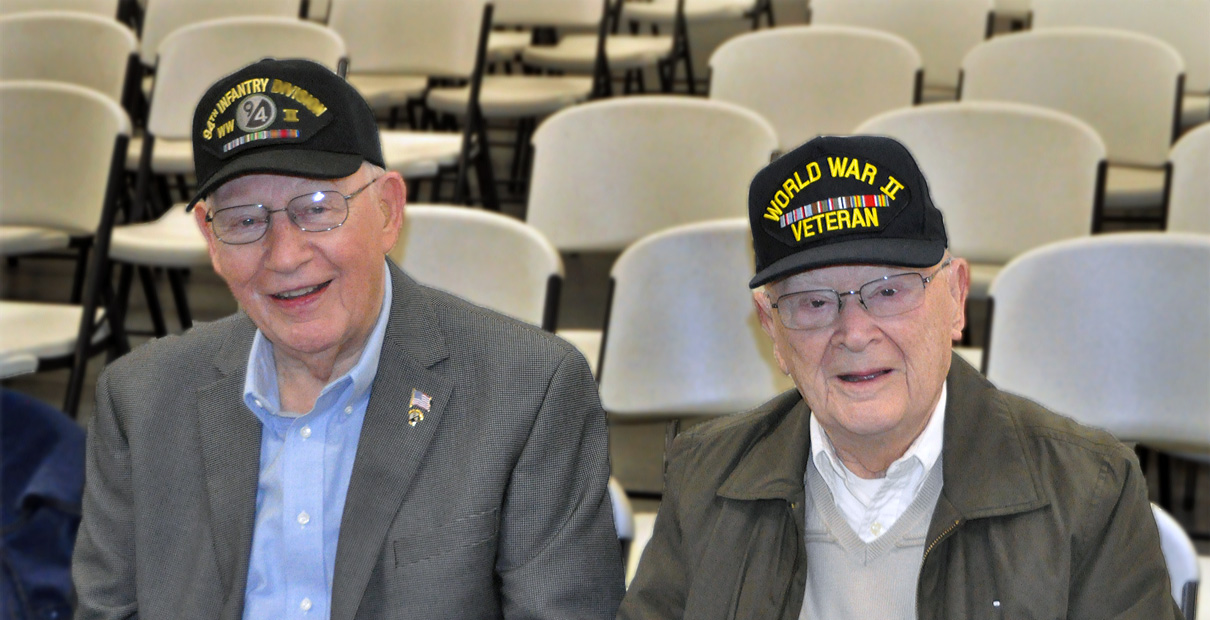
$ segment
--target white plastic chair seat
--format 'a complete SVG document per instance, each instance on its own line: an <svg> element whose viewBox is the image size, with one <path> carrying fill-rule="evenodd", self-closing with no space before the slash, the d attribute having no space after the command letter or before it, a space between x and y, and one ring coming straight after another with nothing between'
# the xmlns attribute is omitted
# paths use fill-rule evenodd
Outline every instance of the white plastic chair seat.
<svg viewBox="0 0 1210 620"><path fill-rule="evenodd" d="M382 109L405 105L408 101L422 97L427 84L427 78L423 76L361 73L348 75L347 80L362 96L373 109Z"/></svg>
<svg viewBox="0 0 1210 620"><path fill-rule="evenodd" d="M1190 537L1181 524L1171 515L1153 503L1152 508L1160 536L1161 548L1169 574L1173 598L1177 601L1186 617L1195 617L1197 594L1200 578L1201 567L1197 549Z"/></svg>
<svg viewBox="0 0 1210 620"><path fill-rule="evenodd" d="M480 92L480 106L485 117L492 118L521 118L543 116L587 99L591 93L592 82L590 77L558 76L494 76L484 76ZM469 85L463 87L434 89L429 92L428 105L437 111L458 116L465 115L470 93Z"/></svg>
<svg viewBox="0 0 1210 620"><path fill-rule="evenodd" d="M158 174L190 174L194 171L191 139L171 139L157 137L154 145L151 169ZM127 152L126 165L127 170L134 171L138 170L143 141L141 136L131 138Z"/></svg>
<svg viewBox="0 0 1210 620"><path fill-rule="evenodd" d="M745 13L753 8L753 0L686 0L684 14L686 21L703 21L737 19L744 17ZM675 17L677 0L656 0L652 2L625 2L623 10L623 19L649 23L664 24L671 23Z"/></svg>
<svg viewBox="0 0 1210 620"><path fill-rule="evenodd" d="M1164 171L1160 169L1119 166L1110 165L1107 171L1104 206L1108 209L1147 208L1157 208L1162 204L1164 187Z"/></svg>
<svg viewBox="0 0 1210 620"><path fill-rule="evenodd" d="M976 347L965 347L955 346L952 351L976 369L981 369L983 349Z"/></svg>
<svg viewBox="0 0 1210 620"><path fill-rule="evenodd" d="M176 268L185 268L207 266L211 264L205 239L198 228L193 215L184 211L185 203L178 203L155 221L118 226L114 228L109 255L114 260L128 263Z"/></svg>
<svg viewBox="0 0 1210 620"><path fill-rule="evenodd" d="M596 35L569 35L562 38L556 46L530 46L523 51L522 58L526 64L570 72L587 73L592 71L595 63L598 39ZM673 40L671 36L614 35L606 38L606 55L611 70L627 70L652 66L661 59L668 57L673 52Z"/></svg>
<svg viewBox="0 0 1210 620"><path fill-rule="evenodd" d="M20 353L16 353L10 354L0 350L0 379L4 379L24 374L35 372L38 366L38 360L36 356Z"/></svg>
<svg viewBox="0 0 1210 620"><path fill-rule="evenodd" d="M70 243L70 237L66 232L38 227L2 225L0 229L0 256L27 254L66 248Z"/></svg>
<svg viewBox="0 0 1210 620"><path fill-rule="evenodd" d="M0 301L0 349L5 357L14 355L27 356L43 359L68 356L74 354L83 310L81 306L75 305L14 301ZM107 322L94 334L93 343L99 342L108 336L109 331ZM96 315L98 319L103 315L103 309L98 308Z"/></svg>
<svg viewBox="0 0 1210 620"><path fill-rule="evenodd" d="M510 30L504 31L494 30L489 35L487 46L487 62L495 62L512 60L526 48L532 42L532 34L527 31L518 31Z"/></svg>
<svg viewBox="0 0 1210 620"><path fill-rule="evenodd" d="M577 348L585 357L592 373L595 377L597 370L603 337L603 330L583 329L561 329L556 331L556 335L562 338Z"/></svg>
<svg viewBox="0 0 1210 620"><path fill-rule="evenodd" d="M441 167L456 166L461 150L463 136L459 133L422 132L402 130L381 130L380 137L386 169L399 172L404 178L428 178L436 175Z"/></svg>

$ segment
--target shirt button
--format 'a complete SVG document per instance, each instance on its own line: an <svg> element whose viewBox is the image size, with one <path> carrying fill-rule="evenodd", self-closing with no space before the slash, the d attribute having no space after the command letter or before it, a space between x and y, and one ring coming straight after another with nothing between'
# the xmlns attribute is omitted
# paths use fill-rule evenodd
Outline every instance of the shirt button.
<svg viewBox="0 0 1210 620"><path fill-rule="evenodd" d="M353 411L353 407L351 406L346 406L343 412L347 415L352 413Z"/></svg>
<svg viewBox="0 0 1210 620"><path fill-rule="evenodd" d="M254 399L254 404L259 408L263 408L263 406L260 400L258 399Z"/></svg>
<svg viewBox="0 0 1210 620"><path fill-rule="evenodd" d="M309 426L305 426L300 429L300 435L305 439L311 436L312 432Z"/></svg>
<svg viewBox="0 0 1210 620"><path fill-rule="evenodd" d="M301 525L305 525L309 523L310 517L307 512L304 511L299 513L297 520Z"/></svg>
<svg viewBox="0 0 1210 620"><path fill-rule="evenodd" d="M309 611L312 607L312 601L308 598L303 598L300 604L300 609L305 612Z"/></svg>
<svg viewBox="0 0 1210 620"><path fill-rule="evenodd" d="M875 535L880 535L883 529L882 524L876 522L871 525L870 531Z"/></svg>

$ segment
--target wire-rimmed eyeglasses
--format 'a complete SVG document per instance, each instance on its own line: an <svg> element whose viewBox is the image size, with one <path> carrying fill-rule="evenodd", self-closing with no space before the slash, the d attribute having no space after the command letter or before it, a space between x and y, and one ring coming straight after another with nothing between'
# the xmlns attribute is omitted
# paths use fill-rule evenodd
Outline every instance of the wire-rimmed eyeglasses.
<svg viewBox="0 0 1210 620"><path fill-rule="evenodd" d="M950 265L953 259L949 258L928 276L915 272L909 272L885 276L864 284L856 290L842 291L823 289L793 292L781 296L770 306L777 310L782 323L786 328L800 330L820 328L830 325L836 320L843 308L843 297L856 294L861 305L873 316L886 317L908 312L923 304L925 287L944 269Z"/></svg>
<svg viewBox="0 0 1210 620"><path fill-rule="evenodd" d="M348 195L335 190L317 191L291 198L283 209L269 209L263 204L239 205L221 208L207 214L205 221L209 223L216 237L225 244L242 245L255 242L264 237L270 226L273 213L285 212L289 220L301 230L307 232L326 232L342 226L348 218L349 202L383 176L378 176Z"/></svg>

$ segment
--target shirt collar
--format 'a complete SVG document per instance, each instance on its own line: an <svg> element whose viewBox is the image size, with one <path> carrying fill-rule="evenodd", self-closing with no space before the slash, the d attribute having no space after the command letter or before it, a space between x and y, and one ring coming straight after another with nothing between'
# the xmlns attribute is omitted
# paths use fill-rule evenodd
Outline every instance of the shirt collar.
<svg viewBox="0 0 1210 620"><path fill-rule="evenodd" d="M943 445L945 408L947 399L947 387L943 382L940 398L926 426L912 443L904 454L893 462L887 469L887 476L905 475L910 469L909 465L914 458L922 466L925 473L930 471L940 456ZM818 471L823 472L829 469L840 477L855 476L843 463L836 454L833 445L813 412L810 417L810 442L812 453L812 459Z"/></svg>
<svg viewBox="0 0 1210 620"><path fill-rule="evenodd" d="M317 410L330 392L348 386L352 388L343 390L341 400L347 403L354 402L369 390L376 375L382 344L384 340L393 291L389 270L384 259L383 263L384 295L377 320L355 365L346 373L324 387L316 404ZM257 328L249 355L244 386L244 400L247 407L259 416L263 413L281 415L280 395L276 377L276 369L273 353L273 344Z"/></svg>

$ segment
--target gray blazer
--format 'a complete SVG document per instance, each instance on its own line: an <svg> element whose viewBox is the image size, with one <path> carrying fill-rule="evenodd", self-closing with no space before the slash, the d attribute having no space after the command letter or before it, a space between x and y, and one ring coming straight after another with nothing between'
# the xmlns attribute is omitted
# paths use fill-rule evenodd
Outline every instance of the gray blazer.
<svg viewBox="0 0 1210 620"><path fill-rule="evenodd" d="M612 618L623 594L623 576L607 488L609 472L606 424L594 383L583 357L571 346L549 334L414 282L392 264L393 303L348 491L335 563L331 617L335 620L390 618ZM153 341L107 367L98 381L96 412L90 424L83 519L74 556L73 575L79 599L77 618L240 619L252 539L259 464L260 422L242 403L245 368L256 326L242 312L180 335ZM432 396L432 409L414 428L407 423L408 402L413 388Z"/></svg>

